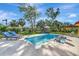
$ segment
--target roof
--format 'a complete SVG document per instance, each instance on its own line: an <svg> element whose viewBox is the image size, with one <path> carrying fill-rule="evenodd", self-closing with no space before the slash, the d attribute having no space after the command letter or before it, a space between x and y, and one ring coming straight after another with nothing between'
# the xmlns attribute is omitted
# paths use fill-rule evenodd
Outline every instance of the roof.
<svg viewBox="0 0 79 59"><path fill-rule="evenodd" d="M79 27L79 26L71 25L69 26L65 26L65 28L70 28L75 27Z"/></svg>
<svg viewBox="0 0 79 59"><path fill-rule="evenodd" d="M78 21L74 24L79 24L79 21Z"/></svg>
<svg viewBox="0 0 79 59"><path fill-rule="evenodd" d="M64 26L68 28L69 27L76 27L73 25L69 25L71 26Z"/></svg>
<svg viewBox="0 0 79 59"><path fill-rule="evenodd" d="M64 26L67 28L78 27L79 27L79 25L76 24L79 24L79 21L77 21L77 23L76 21L74 25Z"/></svg>

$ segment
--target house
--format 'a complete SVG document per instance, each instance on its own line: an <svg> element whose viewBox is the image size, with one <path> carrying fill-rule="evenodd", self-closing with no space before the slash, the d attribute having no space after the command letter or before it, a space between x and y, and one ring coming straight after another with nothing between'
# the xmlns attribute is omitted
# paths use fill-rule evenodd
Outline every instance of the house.
<svg viewBox="0 0 79 59"><path fill-rule="evenodd" d="M79 21L77 21L77 23L76 21L74 25L65 26L64 28L65 30L69 30L76 29L77 30L77 34L79 37Z"/></svg>

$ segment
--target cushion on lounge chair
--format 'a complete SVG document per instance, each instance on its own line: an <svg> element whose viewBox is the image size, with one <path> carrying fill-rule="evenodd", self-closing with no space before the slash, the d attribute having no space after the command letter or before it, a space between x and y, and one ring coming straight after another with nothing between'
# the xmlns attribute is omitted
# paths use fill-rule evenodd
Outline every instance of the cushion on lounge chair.
<svg viewBox="0 0 79 59"><path fill-rule="evenodd" d="M63 36L59 36L57 39L57 41L63 44L66 42L67 38Z"/></svg>
<svg viewBox="0 0 79 59"><path fill-rule="evenodd" d="M10 38L18 38L18 36L10 33L11 32L4 32L2 33L5 37Z"/></svg>
<svg viewBox="0 0 79 59"><path fill-rule="evenodd" d="M11 35L7 32L3 32L3 35L7 37L11 37L13 35Z"/></svg>
<svg viewBox="0 0 79 59"><path fill-rule="evenodd" d="M21 38L22 36L13 31L10 31L12 32L8 32L13 36L16 37Z"/></svg>
<svg viewBox="0 0 79 59"><path fill-rule="evenodd" d="M17 35L16 32L10 31L12 32L8 32L12 35L15 36Z"/></svg>

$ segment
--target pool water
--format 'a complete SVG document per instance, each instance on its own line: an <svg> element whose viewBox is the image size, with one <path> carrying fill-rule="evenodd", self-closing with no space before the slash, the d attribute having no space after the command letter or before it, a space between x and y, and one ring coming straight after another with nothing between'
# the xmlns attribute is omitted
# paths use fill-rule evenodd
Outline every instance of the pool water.
<svg viewBox="0 0 79 59"><path fill-rule="evenodd" d="M46 42L50 40L55 40L55 38L56 38L60 35L50 34L45 34L43 35L35 36L33 37L25 38L25 41L32 43L34 45L39 45Z"/></svg>

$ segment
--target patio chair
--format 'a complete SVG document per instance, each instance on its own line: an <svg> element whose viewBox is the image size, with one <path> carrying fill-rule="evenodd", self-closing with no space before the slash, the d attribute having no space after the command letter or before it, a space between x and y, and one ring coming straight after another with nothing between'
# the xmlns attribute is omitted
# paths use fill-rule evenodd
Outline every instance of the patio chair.
<svg viewBox="0 0 79 59"><path fill-rule="evenodd" d="M10 34L12 33L6 32L2 32L3 35L6 39L7 41L10 37L11 40L13 38L17 40L18 38L18 36L14 35Z"/></svg>
<svg viewBox="0 0 79 59"><path fill-rule="evenodd" d="M64 44L66 42L67 38L62 36L60 36L55 40L58 41L60 43Z"/></svg>
<svg viewBox="0 0 79 59"><path fill-rule="evenodd" d="M19 40L22 36L13 31L10 31L9 33L14 36L17 36Z"/></svg>

